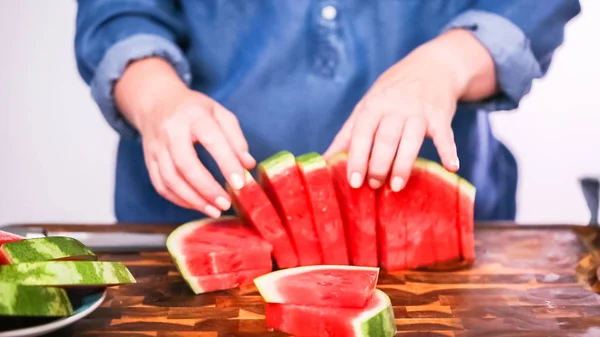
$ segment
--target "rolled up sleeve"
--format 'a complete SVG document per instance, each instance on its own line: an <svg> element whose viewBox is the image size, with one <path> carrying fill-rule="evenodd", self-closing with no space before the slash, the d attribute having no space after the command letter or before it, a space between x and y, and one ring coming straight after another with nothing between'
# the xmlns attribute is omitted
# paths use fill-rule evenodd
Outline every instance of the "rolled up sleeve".
<svg viewBox="0 0 600 337"><path fill-rule="evenodd" d="M123 116L115 103L113 91L115 83L119 80L128 64L136 60L151 57L159 57L170 63L184 82L189 85L191 76L189 64L180 46L185 42L185 28L174 1L149 0L139 1L111 1L79 0L78 5L75 44L76 59L79 72L86 83L90 86L91 94L109 125L123 137L137 138L139 134Z"/></svg>
<svg viewBox="0 0 600 337"><path fill-rule="evenodd" d="M534 80L545 76L549 67L554 51L562 44L564 35L564 28L568 21L577 15L581 9L577 0L546 0L542 1L496 0L479 0L468 10L456 17L445 27L443 31L459 28L469 30L488 51L494 62L496 78L499 90L498 94L484 101L472 103L478 108L486 111L509 110L517 108L522 98L530 92Z"/></svg>

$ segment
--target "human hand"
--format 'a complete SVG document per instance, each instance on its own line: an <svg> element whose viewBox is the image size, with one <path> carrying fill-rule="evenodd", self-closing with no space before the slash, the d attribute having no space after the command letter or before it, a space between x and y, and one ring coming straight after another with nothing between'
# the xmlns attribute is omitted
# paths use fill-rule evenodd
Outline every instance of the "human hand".
<svg viewBox="0 0 600 337"><path fill-rule="evenodd" d="M115 95L118 105L130 122L135 125L141 134L145 160L153 186L161 196L182 207L198 210L212 217L219 217L222 211L229 209L231 205L230 197L199 160L193 143L200 143L214 159L229 184L236 189L243 187L245 178L244 169L251 169L257 163L248 152L248 145L235 115L206 95L189 89L179 79L169 64L159 59L147 59L131 64L115 87Z"/></svg>
<svg viewBox="0 0 600 337"><path fill-rule="evenodd" d="M423 142L425 136L431 137L445 168L456 172L460 166L451 125L458 99L477 100L493 94L495 90L494 64L487 51L470 33L460 30L453 30L416 49L381 75L358 104L323 156L329 156L338 151L348 151L348 179L352 187L359 188L366 178L372 188L378 189L390 175L391 190L398 191L405 185Z"/></svg>

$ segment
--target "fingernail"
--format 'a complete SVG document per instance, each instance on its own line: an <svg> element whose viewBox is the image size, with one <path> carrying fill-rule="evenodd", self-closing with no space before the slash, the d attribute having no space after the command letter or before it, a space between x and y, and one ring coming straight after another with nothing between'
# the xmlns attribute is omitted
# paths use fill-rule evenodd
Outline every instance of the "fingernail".
<svg viewBox="0 0 600 337"><path fill-rule="evenodd" d="M255 162L255 160L252 155L248 152L245 152L242 156L245 161L254 162Z"/></svg>
<svg viewBox="0 0 600 337"><path fill-rule="evenodd" d="M360 173L356 172L353 172L351 176L350 185L354 188L358 188L361 186L362 182L362 177Z"/></svg>
<svg viewBox="0 0 600 337"><path fill-rule="evenodd" d="M207 205L205 208L205 210L206 214L214 218L216 218L220 217L221 213L218 209L211 205Z"/></svg>
<svg viewBox="0 0 600 337"><path fill-rule="evenodd" d="M220 196L215 199L215 203L224 211L229 209L231 207L231 203L225 198L221 196Z"/></svg>
<svg viewBox="0 0 600 337"><path fill-rule="evenodd" d="M460 165L459 159L457 158L453 161L452 165L453 163L453 165L456 169L457 170L459 169Z"/></svg>
<svg viewBox="0 0 600 337"><path fill-rule="evenodd" d="M401 190L404 184L404 179L400 177L394 177L391 182L391 187L392 191L397 192Z"/></svg>
<svg viewBox="0 0 600 337"><path fill-rule="evenodd" d="M370 180L369 178L369 183L370 187L374 189L379 189L377 188L381 187L381 181L377 179L371 178Z"/></svg>
<svg viewBox="0 0 600 337"><path fill-rule="evenodd" d="M234 173L234 174L231 175L231 179L232 187L237 190L239 190L244 186L244 182L242 178L239 174Z"/></svg>

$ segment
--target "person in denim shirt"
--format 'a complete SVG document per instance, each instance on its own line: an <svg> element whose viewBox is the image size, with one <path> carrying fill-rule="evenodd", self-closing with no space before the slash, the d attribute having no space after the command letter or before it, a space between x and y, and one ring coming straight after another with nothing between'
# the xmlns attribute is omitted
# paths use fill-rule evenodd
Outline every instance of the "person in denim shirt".
<svg viewBox="0 0 600 337"><path fill-rule="evenodd" d="M348 180L353 187L368 184L376 189L388 180L394 190L402 189L417 155L434 160L471 181L477 189L474 217L478 220L515 219L516 211L517 164L509 150L492 135L489 112L514 109L530 90L533 80L546 74L554 52L562 43L565 24L581 11L578 0L312 0L175 0L79 0L76 22L75 52L78 68L106 120L120 134L116 170L115 211L118 222L183 222L207 215L213 217L231 211L231 201L223 187L225 180L236 189L244 185L244 170L279 151L288 150L296 155L313 151L327 155L344 150L349 151Z"/></svg>

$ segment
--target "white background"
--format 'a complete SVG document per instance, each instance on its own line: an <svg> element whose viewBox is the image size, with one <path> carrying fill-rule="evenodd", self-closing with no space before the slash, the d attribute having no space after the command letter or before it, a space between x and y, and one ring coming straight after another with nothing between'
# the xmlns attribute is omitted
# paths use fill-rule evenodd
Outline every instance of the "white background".
<svg viewBox="0 0 600 337"><path fill-rule="evenodd" d="M114 222L112 200L116 142L117 136L106 124L89 94L89 90L76 71L73 48L74 24L76 9L76 1L6 1L0 2L0 225L18 222ZM525 223L558 222L585 223L590 218L576 179L585 173L600 176L600 72L600 0L582 0L582 14L568 25L565 44L559 49L547 77L535 83L532 94L526 97L518 111L494 114L493 126L496 133L516 155L520 165L518 221Z"/></svg>

